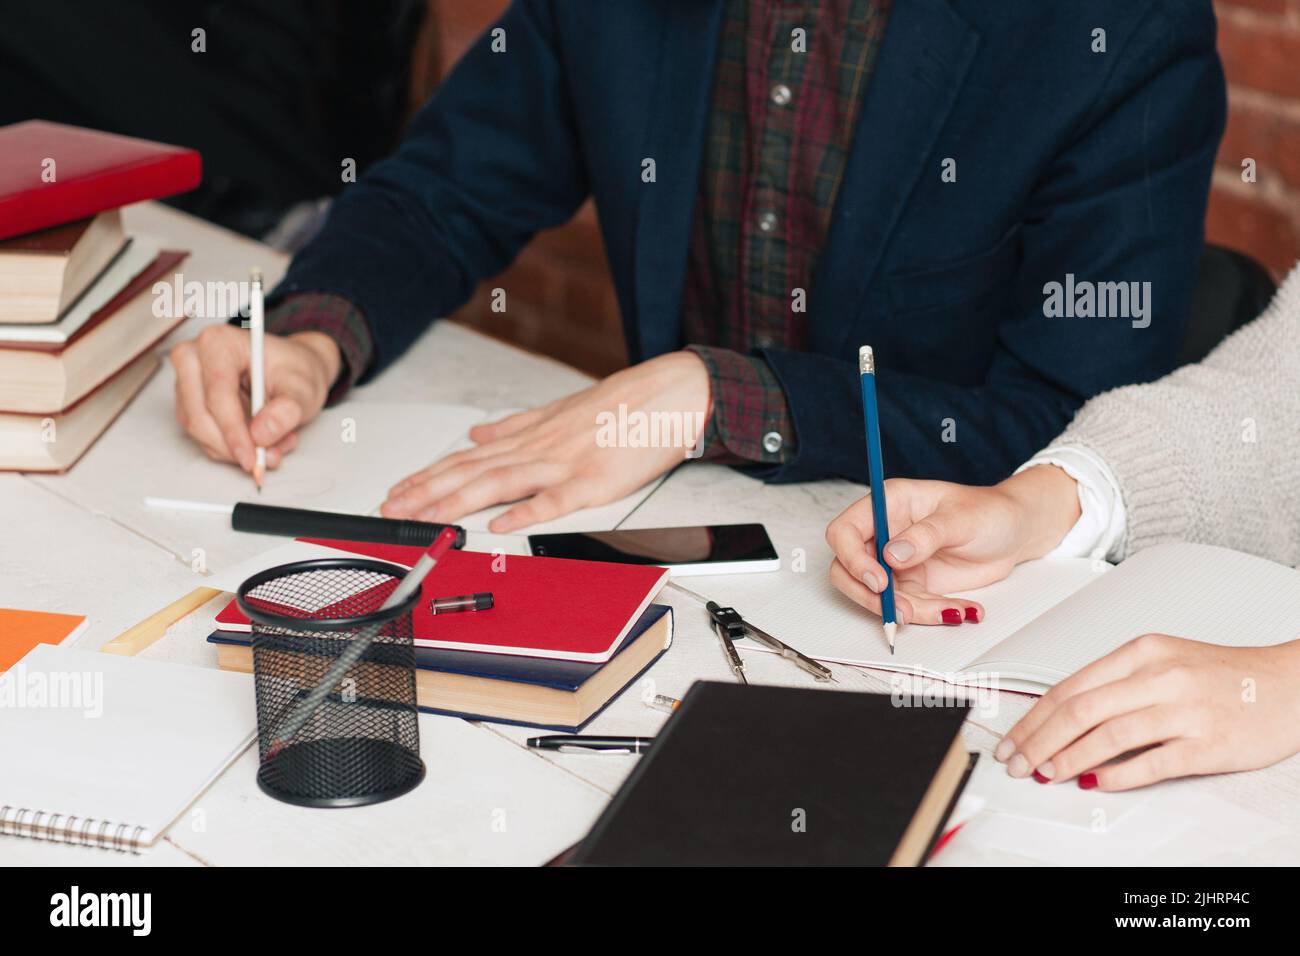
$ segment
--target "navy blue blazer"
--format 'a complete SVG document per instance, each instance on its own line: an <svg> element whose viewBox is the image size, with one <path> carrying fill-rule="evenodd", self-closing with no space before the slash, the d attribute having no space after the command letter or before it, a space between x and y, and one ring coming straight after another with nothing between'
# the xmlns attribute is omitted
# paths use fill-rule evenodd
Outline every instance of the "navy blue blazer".
<svg viewBox="0 0 1300 956"><path fill-rule="evenodd" d="M886 470L891 474L989 484L1002 478L1059 432L1084 399L1112 387L1156 378L1170 371L1187 322L1214 154L1225 120L1225 94L1210 0L1092 0L1084 5L1015 0L895 0L860 118L829 234L809 295L809 350L762 349L789 397L799 447L790 461L759 473L780 481L836 476L867 480L856 355L861 343L875 348ZM681 301L723 0L516 0L500 21L506 52L493 52L491 34L478 40L415 119L401 148L343 191L321 234L296 257L274 299L294 291L336 292L361 307L378 350L371 375L398 357L433 320L467 301L479 280L500 273L535 232L566 222L589 195L595 200L631 357L637 361L682 347ZM1151 320L1047 316L1045 285L1076 282L1150 282ZM642 182L643 159L655 159L656 181ZM945 159L955 160L956 182L944 181Z"/></svg>

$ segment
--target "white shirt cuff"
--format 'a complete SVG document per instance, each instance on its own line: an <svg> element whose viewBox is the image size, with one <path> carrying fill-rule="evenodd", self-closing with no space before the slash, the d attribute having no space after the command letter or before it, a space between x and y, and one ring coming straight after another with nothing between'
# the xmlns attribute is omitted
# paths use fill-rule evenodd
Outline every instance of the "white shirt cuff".
<svg viewBox="0 0 1300 956"><path fill-rule="evenodd" d="M1102 458L1083 446L1065 445L1047 448L1019 468L1016 473L1038 465L1050 464L1061 468L1076 481L1081 511L1080 518L1048 557L1079 557L1109 560L1116 551L1125 534L1126 516L1121 493L1111 470Z"/></svg>

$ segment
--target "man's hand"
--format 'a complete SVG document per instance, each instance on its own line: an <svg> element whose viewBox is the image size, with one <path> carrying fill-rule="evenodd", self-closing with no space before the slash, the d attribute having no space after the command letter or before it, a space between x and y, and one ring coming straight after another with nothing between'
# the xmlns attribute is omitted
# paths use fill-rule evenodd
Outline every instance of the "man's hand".
<svg viewBox="0 0 1300 956"><path fill-rule="evenodd" d="M470 437L478 446L448 456L394 486L380 512L386 516L452 523L465 515L499 503L524 500L490 522L492 532L506 533L583 508L612 502L677 466L700 441L709 410L710 390L707 368L695 354L683 351L661 356L621 371L591 387L561 400L471 429ZM616 431L601 423L620 416L620 405L628 423L626 443L605 441ZM636 421L646 424L638 435Z"/></svg>
<svg viewBox="0 0 1300 956"><path fill-rule="evenodd" d="M1270 647L1226 647L1158 634L1145 634L1087 666L1054 687L1013 727L994 752L1013 777L1033 776L1041 783L1077 780L1080 788L1122 791L1177 777L1266 767L1300 750L1300 641Z"/></svg>
<svg viewBox="0 0 1300 956"><path fill-rule="evenodd" d="M890 538L884 558L894 571L897 615L900 623L947 624L984 620L984 609L976 602L943 597L948 592L970 590L1005 578L1017 563L1044 555L1055 547L1080 517L1076 482L1063 471L1051 465L1033 467L992 487L976 487L937 481L891 479L885 482ZM826 538L836 556L829 571L833 585L850 599L878 614L881 593L887 582L885 571L876 560L872 503L869 495L849 507L828 526Z"/></svg>
<svg viewBox="0 0 1300 956"><path fill-rule="evenodd" d="M247 387L251 351L248 331L223 324L208 326L193 340L178 344L169 354L176 373L176 417L181 426L214 461L232 461L251 473L257 445L267 449L267 467L275 469L297 443L296 429L318 415L340 370L341 358L337 345L326 335L312 331L284 337L268 334L265 338L265 360L266 402L261 412L249 423Z"/></svg>

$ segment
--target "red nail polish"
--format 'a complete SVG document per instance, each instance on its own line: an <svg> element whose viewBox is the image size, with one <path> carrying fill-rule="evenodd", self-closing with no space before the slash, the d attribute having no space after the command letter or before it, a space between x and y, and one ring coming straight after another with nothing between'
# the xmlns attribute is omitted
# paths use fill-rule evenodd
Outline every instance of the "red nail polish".
<svg viewBox="0 0 1300 956"><path fill-rule="evenodd" d="M1098 785L1098 778L1096 773L1090 772L1079 776L1077 780L1077 784L1080 789L1089 790L1096 788Z"/></svg>
<svg viewBox="0 0 1300 956"><path fill-rule="evenodd" d="M942 611L941 616L942 620L945 625L959 625L962 620L962 616L960 610L956 608L947 608Z"/></svg>
<svg viewBox="0 0 1300 956"><path fill-rule="evenodd" d="M1050 782L1050 778L1043 775L1036 769L1035 769L1032 774L1034 780L1041 784L1046 784Z"/></svg>
<svg viewBox="0 0 1300 956"><path fill-rule="evenodd" d="M973 607L966 607L964 610L965 621L978 623L978 610Z"/></svg>

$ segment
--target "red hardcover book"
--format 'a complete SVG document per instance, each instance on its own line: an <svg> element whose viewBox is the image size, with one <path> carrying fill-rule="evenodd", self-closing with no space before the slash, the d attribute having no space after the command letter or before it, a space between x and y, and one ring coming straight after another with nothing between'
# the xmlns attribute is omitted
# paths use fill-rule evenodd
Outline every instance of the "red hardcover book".
<svg viewBox="0 0 1300 956"><path fill-rule="evenodd" d="M413 611L414 641L419 646L599 663L608 662L667 579L669 571L660 567L463 551L450 551L422 583L422 594ZM318 539L299 539L411 568L423 552L424 548ZM485 591L494 593L494 606L491 610L434 615L429 608L430 599ZM251 623L233 600L215 619L220 630L248 632Z"/></svg>
<svg viewBox="0 0 1300 956"><path fill-rule="evenodd" d="M190 190L201 181L201 158L195 150L140 139L39 120L32 120L0 127L0 239L18 235L93 216L98 212L145 200L161 198Z"/></svg>

